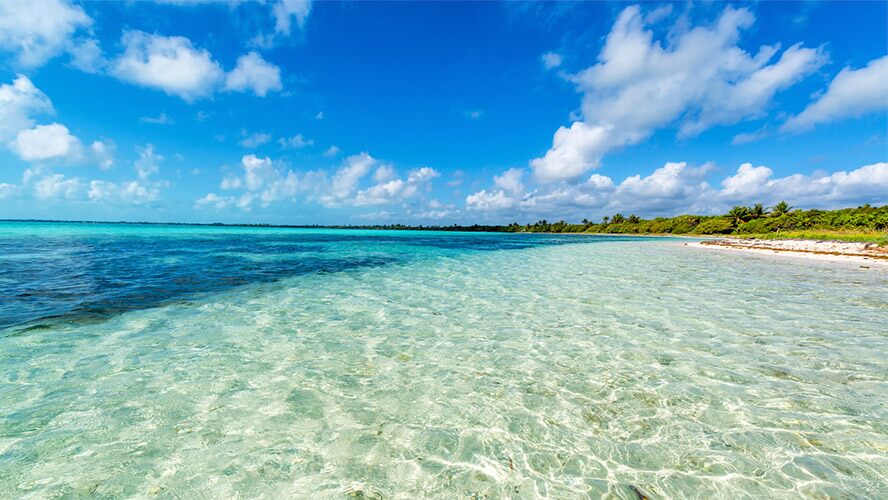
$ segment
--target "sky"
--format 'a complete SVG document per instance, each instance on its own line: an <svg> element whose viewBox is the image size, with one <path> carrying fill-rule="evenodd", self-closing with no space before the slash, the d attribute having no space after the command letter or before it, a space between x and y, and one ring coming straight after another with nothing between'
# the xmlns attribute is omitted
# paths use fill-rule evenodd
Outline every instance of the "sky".
<svg viewBox="0 0 888 500"><path fill-rule="evenodd" d="M736 204L788 202L797 208L836 208L888 202L888 2L795 2L727 3L317 2L301 0L75 2L70 0L0 1L0 218L297 224L412 224L435 225L598 219L618 212L646 217L723 213Z"/></svg>

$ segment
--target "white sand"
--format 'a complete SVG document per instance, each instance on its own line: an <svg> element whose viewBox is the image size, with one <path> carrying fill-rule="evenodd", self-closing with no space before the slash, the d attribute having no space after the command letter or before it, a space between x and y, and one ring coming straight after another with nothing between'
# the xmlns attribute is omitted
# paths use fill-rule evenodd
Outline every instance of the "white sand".
<svg viewBox="0 0 888 500"><path fill-rule="evenodd" d="M888 249L871 244L829 241L801 240L765 240L743 239L718 239L701 242L690 242L685 244L697 248L727 251L754 253L759 255L780 256L805 259L849 263L855 263L865 267L888 269Z"/></svg>

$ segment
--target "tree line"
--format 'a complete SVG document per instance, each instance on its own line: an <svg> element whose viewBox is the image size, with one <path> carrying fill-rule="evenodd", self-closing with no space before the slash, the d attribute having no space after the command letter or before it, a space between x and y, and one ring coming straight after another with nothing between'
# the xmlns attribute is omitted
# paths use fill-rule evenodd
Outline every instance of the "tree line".
<svg viewBox="0 0 888 500"><path fill-rule="evenodd" d="M520 224L516 222L506 225L487 225L411 226L402 224L355 226L326 226L330 227L401 230L419 230L489 232L594 233L617 234L686 234L690 235L763 234L805 230L846 230L868 232L888 231L888 205L873 207L869 205L835 210L807 210L795 209L786 202L782 201L769 208L759 203L750 206L735 206L725 214L712 216L690 215L644 219L634 214L627 215L620 213L602 217L598 223L585 218L580 223L569 223L563 220L552 222L543 219L534 223Z"/></svg>

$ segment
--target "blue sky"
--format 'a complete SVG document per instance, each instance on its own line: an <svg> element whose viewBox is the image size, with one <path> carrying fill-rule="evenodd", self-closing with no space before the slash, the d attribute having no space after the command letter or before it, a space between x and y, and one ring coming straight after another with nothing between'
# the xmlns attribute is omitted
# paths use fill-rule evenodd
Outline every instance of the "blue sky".
<svg viewBox="0 0 888 500"><path fill-rule="evenodd" d="M792 2L750 4L586 3L313 3L300 0L205 2L81 2L42 0L0 2L0 218L349 224L390 223L438 224L595 218L619 212L648 216L722 212L734 204L786 200L798 207L833 207L888 203L888 5L884 3Z"/></svg>

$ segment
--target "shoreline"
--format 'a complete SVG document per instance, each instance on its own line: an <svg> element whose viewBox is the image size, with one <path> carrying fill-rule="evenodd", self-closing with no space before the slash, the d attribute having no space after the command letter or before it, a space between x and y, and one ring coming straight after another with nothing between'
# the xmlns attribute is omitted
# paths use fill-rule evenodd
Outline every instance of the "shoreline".
<svg viewBox="0 0 888 500"><path fill-rule="evenodd" d="M767 256L780 256L813 260L833 262L855 263L865 268L873 267L888 269L888 249L873 244L809 240L752 240L719 238L710 240L688 243L684 245L696 248L734 252L742 252Z"/></svg>

